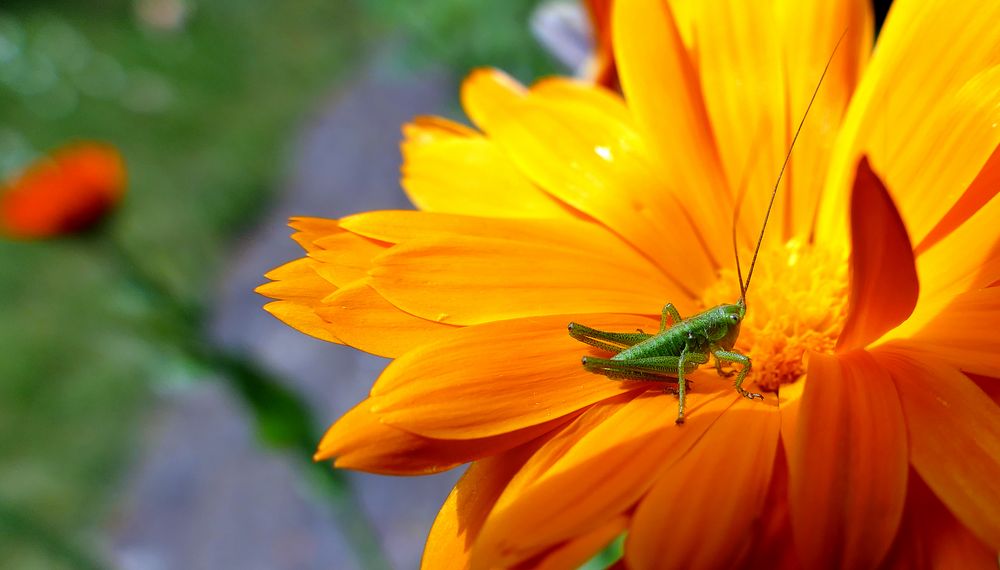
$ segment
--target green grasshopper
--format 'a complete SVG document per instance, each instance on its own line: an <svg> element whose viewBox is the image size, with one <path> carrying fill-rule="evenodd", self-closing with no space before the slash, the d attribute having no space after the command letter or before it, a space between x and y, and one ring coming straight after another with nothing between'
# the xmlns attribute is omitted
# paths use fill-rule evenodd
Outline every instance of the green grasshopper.
<svg viewBox="0 0 1000 570"><path fill-rule="evenodd" d="M783 175L800 132L841 41L846 34L845 30L830 56L795 133L776 181L753 256L746 281L743 281L736 244L735 224L742 195L741 191L734 211L733 232L733 244L740 287L740 298L736 303L719 305L683 320L671 302L662 309L659 333L649 334L640 331L627 333L602 331L571 322L568 326L570 336L593 347L614 353L611 358L583 357L582 362L585 369L615 379L670 382L676 379L679 403L676 424L684 423L686 377L714 356L716 370L720 376L730 377L735 372L723 370L723 362L742 365L734 381L735 391L749 399L764 399L761 394L745 390L742 386L752 367L750 358L734 349L746 311L746 295L772 207Z"/></svg>

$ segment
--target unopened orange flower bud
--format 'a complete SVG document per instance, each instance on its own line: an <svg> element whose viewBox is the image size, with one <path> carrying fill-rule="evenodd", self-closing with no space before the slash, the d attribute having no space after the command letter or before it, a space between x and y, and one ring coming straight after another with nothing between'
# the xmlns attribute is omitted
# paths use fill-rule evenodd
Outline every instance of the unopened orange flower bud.
<svg viewBox="0 0 1000 570"><path fill-rule="evenodd" d="M3 184L0 194L0 232L10 237L25 239L35 239L53 237L81 232L95 225L119 202L125 191L126 172L122 157L114 147L102 143L84 142L62 148L32 164L18 176Z"/></svg>

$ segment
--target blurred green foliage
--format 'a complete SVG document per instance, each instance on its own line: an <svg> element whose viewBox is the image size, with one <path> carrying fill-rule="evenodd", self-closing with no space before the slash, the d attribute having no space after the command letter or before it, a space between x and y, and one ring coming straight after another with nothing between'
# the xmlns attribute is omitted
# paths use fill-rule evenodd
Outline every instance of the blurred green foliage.
<svg viewBox="0 0 1000 570"><path fill-rule="evenodd" d="M499 67L524 82L552 73L556 70L553 59L540 48L528 29L532 12L539 4L539 0L506 0L502 2L484 2L480 0L376 0L362 2L367 16L406 34L415 48L407 53L406 65L418 65L443 62L453 70L462 75L477 67L488 66Z"/></svg>
<svg viewBox="0 0 1000 570"><path fill-rule="evenodd" d="M10 0L0 5L0 177L7 177L33 158L73 139L98 139L117 145L129 164L130 188L126 204L110 228L147 271L174 295L196 306L208 306L228 249L267 203L289 162L293 134L352 68L383 40L413 46L397 67L412 72L424 65L444 65L460 74L477 65L500 65L526 81L552 68L532 39L526 22L534 0L488 3L459 0L407 2L403 0L210 0L122 0L29 2ZM108 252L83 240L39 243L0 243L0 568L77 567L93 548L134 445L138 444L151 380L163 382L190 374L155 339L171 331L144 296L107 261Z"/></svg>

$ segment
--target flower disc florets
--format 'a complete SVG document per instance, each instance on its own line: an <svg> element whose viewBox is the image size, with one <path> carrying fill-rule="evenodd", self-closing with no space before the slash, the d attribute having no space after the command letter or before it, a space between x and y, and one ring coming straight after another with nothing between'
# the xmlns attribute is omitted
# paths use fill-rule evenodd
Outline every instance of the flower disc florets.
<svg viewBox="0 0 1000 570"><path fill-rule="evenodd" d="M742 323L740 337L735 348L751 358L753 370L748 379L761 390L774 391L782 384L795 382L806 373L805 355L810 351L832 352L845 321L847 310L847 260L845 255L798 239L792 239L782 244L764 245L760 251L747 300L747 313ZM702 300L705 307L734 302L740 295L738 278L734 269L721 270L718 282L707 290Z"/></svg>

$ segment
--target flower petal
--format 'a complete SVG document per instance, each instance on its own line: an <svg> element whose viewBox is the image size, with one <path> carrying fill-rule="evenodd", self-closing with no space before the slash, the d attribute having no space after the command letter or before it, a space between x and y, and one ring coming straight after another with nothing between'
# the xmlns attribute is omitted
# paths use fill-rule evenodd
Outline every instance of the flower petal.
<svg viewBox="0 0 1000 570"><path fill-rule="evenodd" d="M521 99L528 91L517 81L501 71L493 68L480 68L469 74L462 84L460 97L462 106L469 117L484 132L491 133L495 125L506 120L506 110L513 103Z"/></svg>
<svg viewBox="0 0 1000 570"><path fill-rule="evenodd" d="M768 490L778 442L780 419L776 399L762 402L739 398L707 431L701 439L687 454L659 476L656 483L637 508L626 545L626 557L629 568L732 568L748 554L755 537L756 523L762 515Z"/></svg>
<svg viewBox="0 0 1000 570"><path fill-rule="evenodd" d="M611 25L611 18L612 0L585 0L584 4L587 9L591 26L593 42L593 55L588 65L589 69L588 75L596 83L611 88L617 85L618 80L612 48Z"/></svg>
<svg viewBox="0 0 1000 570"><path fill-rule="evenodd" d="M391 303L412 314L443 323L470 325L521 317L593 311L632 313L655 313L665 299L682 297L663 276L625 258L608 255L605 249L590 249L583 243L574 249L548 244L461 236L416 239L397 246L377 258L370 274L370 284Z"/></svg>
<svg viewBox="0 0 1000 570"><path fill-rule="evenodd" d="M899 198L900 207L912 235L922 238L941 220L943 214L964 195L1000 144L1000 130L996 126L1000 119L1000 65L995 65L972 77L949 98L936 103L931 114L923 119L926 124L916 140L905 146L885 165L891 182L906 190ZM990 196L995 195L999 189L993 186ZM993 49L1000 49L1000 35L998 41Z"/></svg>
<svg viewBox="0 0 1000 570"><path fill-rule="evenodd" d="M793 533L791 524L788 501L788 469L785 449L789 446L786 444L777 446L775 464L771 472L771 481L764 504L767 506L762 513L756 529L749 554L740 567L749 570L761 568L798 570L803 567L798 560L795 548L791 547L789 540ZM781 422L783 426L786 419L782 412Z"/></svg>
<svg viewBox="0 0 1000 570"><path fill-rule="evenodd" d="M1000 228L995 221L1000 218L1000 198L993 198L974 213L959 226L917 255L917 266L920 282L920 295L913 313L907 320L888 333L882 340L911 337L925 327L954 301L956 296L971 290L990 286L1000 279ZM994 165L996 181L1000 185L1000 159Z"/></svg>
<svg viewBox="0 0 1000 570"><path fill-rule="evenodd" d="M341 226L349 231L374 240L397 244L419 238L436 237L478 237L543 243L561 247L600 251L610 256L624 256L629 263L647 267L650 272L657 272L650 262L646 261L604 228L594 223L571 219L560 220L504 219L402 210L398 211L375 211L356 214L342 219Z"/></svg>
<svg viewBox="0 0 1000 570"><path fill-rule="evenodd" d="M774 184L787 149L788 117L782 58L778 46L782 38L776 31L776 15L773 9L757 4L735 0L702 1L694 5L695 33L697 38L698 70L708 116L711 122L728 186L745 185L746 189L741 227L745 229L747 238L755 241Z"/></svg>
<svg viewBox="0 0 1000 570"><path fill-rule="evenodd" d="M393 358L421 345L446 339L456 331L457 327L420 318L400 310L385 299L363 281L356 281L338 290L323 300L323 305L314 308L316 314L328 323L328 328L342 343L375 355Z"/></svg>
<svg viewBox="0 0 1000 570"><path fill-rule="evenodd" d="M669 173L668 185L685 194L685 207L709 243L717 261L728 258L730 223L733 201L725 179L725 173L717 150L696 69L684 44L669 3L658 0L636 0L628 2L615 2L612 23L615 53L623 91L655 159L662 172Z"/></svg>
<svg viewBox="0 0 1000 570"><path fill-rule="evenodd" d="M278 319L293 328L318 339L338 344L342 344L332 331L328 322L319 317L312 306L295 301L276 301L264 305L264 309Z"/></svg>
<svg viewBox="0 0 1000 570"><path fill-rule="evenodd" d="M837 225L843 219L853 166L861 154L869 155L875 168L883 174L915 242L919 242L969 185L1000 141L1000 131L991 125L997 122L996 91L1000 77L992 68L1000 62L1000 27L993 24L1000 19L1000 3L900 0L895 3L881 31L876 50L852 100L835 148L818 221L817 236L820 241L835 240L842 233Z"/></svg>
<svg viewBox="0 0 1000 570"><path fill-rule="evenodd" d="M834 2L806 2L787 0L778 10L784 40L782 49L785 61L789 136L798 125L828 60L833 55L828 72L816 95L810 115L803 125L786 173L791 191L786 195L784 220L788 236L811 236L821 194L817 189L826 177L837 134L848 105L866 66L872 49L874 18L871 2L867 0L850 0ZM751 128L740 120L726 127ZM841 34L845 35L835 55L832 51Z"/></svg>
<svg viewBox="0 0 1000 570"><path fill-rule="evenodd" d="M1000 320L1000 288L992 287L968 292L958 296L922 329L909 338L899 341L926 351L930 351L956 368L971 373L1000 378L1000 337L997 333L996 325Z"/></svg>
<svg viewBox="0 0 1000 570"><path fill-rule="evenodd" d="M988 160L970 186L921 241L915 249L915 253L919 255L950 236L962 227L974 216L988 207L1000 188L1000 146L998 146Z"/></svg>
<svg viewBox="0 0 1000 570"><path fill-rule="evenodd" d="M264 276L272 281L261 285L254 290L259 294L276 300L295 300L307 305L312 305L336 290L336 286L320 276L316 271L317 261L307 258L300 258L270 271Z"/></svg>
<svg viewBox="0 0 1000 570"><path fill-rule="evenodd" d="M387 250L388 244L378 242L342 229L336 233L327 235L313 241L314 248L308 255L319 262L315 267L317 273L330 282L338 286L343 286L360 279L365 278L374 259L383 252Z"/></svg>
<svg viewBox="0 0 1000 570"><path fill-rule="evenodd" d="M868 353L857 351L837 356L811 353L794 445L789 450L789 500L796 545L803 565L808 568L875 568L886 554L896 533L904 506L907 471L906 428L896 389L890 377Z"/></svg>
<svg viewBox="0 0 1000 570"><path fill-rule="evenodd" d="M315 241L329 235L340 233L344 230L339 228L338 221L330 219L309 217L291 217L288 225L297 231L291 236L302 248L308 252L314 251L319 248L313 244Z"/></svg>
<svg viewBox="0 0 1000 570"><path fill-rule="evenodd" d="M628 516L616 516L604 522L592 530L576 537L519 566L519 568L537 570L560 570L568 568L579 568L591 559L625 530L628 524Z"/></svg>
<svg viewBox="0 0 1000 570"><path fill-rule="evenodd" d="M704 240L710 236L701 225L694 225L685 201L692 193L677 185L672 191L665 181L654 172L643 140L639 134L610 115L581 107L557 105L542 101L529 100L507 108L507 120L495 126L491 135L521 169L547 192L606 226L642 252L666 273L695 291L709 285L715 277L713 268L718 266L717 260L729 257L728 233L710 242Z"/></svg>
<svg viewBox="0 0 1000 570"><path fill-rule="evenodd" d="M884 564L885 568L902 570L948 568L995 570L997 566L997 553L971 534L933 494L919 477L914 474L909 479L906 508L901 526L893 548Z"/></svg>
<svg viewBox="0 0 1000 570"><path fill-rule="evenodd" d="M851 206L852 251L851 268L851 288L847 318L837 344L837 351L847 351L863 347L906 319L911 314L918 298L919 287L912 249L903 223L884 186L871 169L867 159L862 159L858 166Z"/></svg>
<svg viewBox="0 0 1000 570"><path fill-rule="evenodd" d="M590 110L604 113L624 124L632 126L633 118L631 112L620 95L610 90L581 81L555 77L542 79L531 87L530 96L534 98L542 98L554 103L564 105L579 105Z"/></svg>
<svg viewBox="0 0 1000 570"><path fill-rule="evenodd" d="M478 136L479 132L461 123L443 117L426 115L416 117L409 123L403 125L402 129L405 139L413 139L422 142L431 142L435 140L445 140Z"/></svg>
<svg viewBox="0 0 1000 570"><path fill-rule="evenodd" d="M329 428L319 444L314 460L334 459L335 467L388 475L419 475L441 472L483 457L494 456L527 442L559 426L560 420L489 438L465 440L442 440L423 437L384 424L370 411L371 401L364 400L348 412Z"/></svg>
<svg viewBox="0 0 1000 570"><path fill-rule="evenodd" d="M676 399L652 391L626 404L617 412L586 433L571 435L571 447L539 475L533 469L530 483L518 485L519 474L500 498L485 524L473 551L474 567L478 561L484 567L506 567L526 560L565 540L591 531L608 519L626 512L657 479L658 474L676 462L695 445L706 431L733 402L736 396L728 382L706 376L698 381L698 387L708 386L708 392L693 392L688 395L691 412L685 425L675 426ZM547 444L563 447L559 434Z"/></svg>
<svg viewBox="0 0 1000 570"><path fill-rule="evenodd" d="M443 568L469 568L469 552L486 518L493 507L496 500L511 478L538 445L529 443L499 455L487 458L473 463L458 482L444 503L430 531L420 566L425 570L437 570Z"/></svg>
<svg viewBox="0 0 1000 570"><path fill-rule="evenodd" d="M925 353L911 351L891 345L877 351L875 355L890 373L897 386L909 434L911 464L928 486L959 520L995 551L1000 551L1000 517L997 510L1000 498L1000 407L967 377L948 365Z"/></svg>
<svg viewBox="0 0 1000 570"><path fill-rule="evenodd" d="M443 135L435 126L430 134L420 122L406 126L404 130L406 137L402 145L404 160L401 183L413 203L422 210L429 211L499 217L563 218L572 216L564 205L543 192L521 173L496 144L481 135Z"/></svg>
<svg viewBox="0 0 1000 570"><path fill-rule="evenodd" d="M580 358L588 353L587 347L573 339L566 332L567 323L574 320L602 329L631 331L640 326L649 328L658 326L655 319L608 315L546 316L497 322L460 329L446 340L421 346L399 358L389 365L372 389L373 410L387 423L424 436L451 439L481 438L514 431L567 415L596 402L624 393L648 388L648 383L612 381L601 375L587 372L580 363Z"/></svg>

